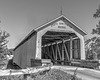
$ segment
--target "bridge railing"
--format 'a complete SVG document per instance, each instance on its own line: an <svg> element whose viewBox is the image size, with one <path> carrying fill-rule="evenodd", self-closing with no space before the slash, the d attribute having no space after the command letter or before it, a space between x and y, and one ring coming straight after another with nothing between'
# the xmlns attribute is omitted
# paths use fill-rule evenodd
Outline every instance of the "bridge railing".
<svg viewBox="0 0 100 80"><path fill-rule="evenodd" d="M71 64L71 65L76 66L82 67L95 69L99 69L100 64L99 61L100 60L74 60L76 61L72 61Z"/></svg>

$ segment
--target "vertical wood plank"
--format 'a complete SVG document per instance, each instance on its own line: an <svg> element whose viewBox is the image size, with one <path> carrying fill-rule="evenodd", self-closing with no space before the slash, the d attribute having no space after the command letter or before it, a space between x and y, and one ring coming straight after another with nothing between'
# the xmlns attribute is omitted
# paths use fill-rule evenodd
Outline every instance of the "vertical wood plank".
<svg viewBox="0 0 100 80"><path fill-rule="evenodd" d="M48 56L46 54L46 47L44 47L44 59L48 59Z"/></svg>
<svg viewBox="0 0 100 80"><path fill-rule="evenodd" d="M48 59L47 50L47 45L45 48L45 55L46 59Z"/></svg>
<svg viewBox="0 0 100 80"><path fill-rule="evenodd" d="M63 41L62 42L61 46L62 48L62 60L64 61L64 53ZM64 62L63 62L62 61L62 65L64 65Z"/></svg>
<svg viewBox="0 0 100 80"><path fill-rule="evenodd" d="M80 39L78 39L78 47L79 59L81 59L81 53L79 52L81 52L80 48L81 50L80 46L81 42L80 44Z"/></svg>
<svg viewBox="0 0 100 80"><path fill-rule="evenodd" d="M53 54L53 58L55 59L55 57L53 45L51 45L51 49Z"/></svg>
<svg viewBox="0 0 100 80"><path fill-rule="evenodd" d="M70 36L70 60L72 60L72 55L73 57L72 52L72 36Z"/></svg>
<svg viewBox="0 0 100 80"><path fill-rule="evenodd" d="M57 55L57 47L55 43L55 52L56 56L55 54L55 60L56 60L55 64L57 64L57 58L58 60Z"/></svg>
<svg viewBox="0 0 100 80"><path fill-rule="evenodd" d="M50 55L49 46L47 46L46 50L47 48L47 55L50 57L48 58L52 58Z"/></svg>
<svg viewBox="0 0 100 80"><path fill-rule="evenodd" d="M55 46L55 54L56 54L55 58L57 61L57 46Z"/></svg>

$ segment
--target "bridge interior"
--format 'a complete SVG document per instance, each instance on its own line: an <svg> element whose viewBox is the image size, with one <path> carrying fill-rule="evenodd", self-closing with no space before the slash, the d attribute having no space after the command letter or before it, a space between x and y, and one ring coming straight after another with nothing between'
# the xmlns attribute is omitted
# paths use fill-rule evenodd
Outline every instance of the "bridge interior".
<svg viewBox="0 0 100 80"><path fill-rule="evenodd" d="M80 40L76 34L75 33L67 32L63 32L51 31L47 31L42 37L42 57L41 55L42 59L51 59L51 61L55 64L62 64L66 65L68 61L70 61L74 59L80 59Z"/></svg>

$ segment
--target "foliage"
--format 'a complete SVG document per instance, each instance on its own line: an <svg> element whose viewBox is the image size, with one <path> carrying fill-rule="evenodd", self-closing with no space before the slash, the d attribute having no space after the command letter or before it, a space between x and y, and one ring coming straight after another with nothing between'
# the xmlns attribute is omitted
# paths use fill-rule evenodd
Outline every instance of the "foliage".
<svg viewBox="0 0 100 80"><path fill-rule="evenodd" d="M0 80L4 79L7 80L83 80L76 77L76 73L77 69L75 71L74 75L68 74L68 73L58 69L51 69L49 70L48 70L40 72L28 74L20 75L14 75L4 76L0 77Z"/></svg>
<svg viewBox="0 0 100 80"><path fill-rule="evenodd" d="M92 34L100 35L100 20L99 22L96 26L96 29L92 29Z"/></svg>
<svg viewBox="0 0 100 80"><path fill-rule="evenodd" d="M72 76L71 80L76 80L77 70L79 68L76 68L73 75Z"/></svg>
<svg viewBox="0 0 100 80"><path fill-rule="evenodd" d="M94 18L99 18L100 16L100 6L99 4L98 9L96 9L96 11L93 15Z"/></svg>
<svg viewBox="0 0 100 80"><path fill-rule="evenodd" d="M7 46L6 44L8 43L7 37L8 39L9 35L6 31L0 31L0 53L2 53L6 54Z"/></svg>
<svg viewBox="0 0 100 80"><path fill-rule="evenodd" d="M7 38L9 37L9 33L5 32L7 31L2 31L1 29L0 34L0 69L4 68L4 65L7 65L7 57L6 56L9 52L7 46L8 41Z"/></svg>
<svg viewBox="0 0 100 80"><path fill-rule="evenodd" d="M89 38L86 42L85 40L85 46L86 50L85 48L86 52L86 58L89 59L95 59L96 57L96 55L99 49L99 47L98 47L100 43L99 42L99 38L98 37L94 37L90 39Z"/></svg>
<svg viewBox="0 0 100 80"><path fill-rule="evenodd" d="M45 72L41 74L40 72L38 75L39 76L34 77L34 80L82 80L78 78L76 76L76 71L75 69L75 74L73 75L71 75L61 70L57 69L52 69L50 70Z"/></svg>
<svg viewBox="0 0 100 80"><path fill-rule="evenodd" d="M86 58L89 59L100 59L100 20L99 22L96 26L96 28L92 29L92 34L94 35L95 33L95 37L91 37L93 38L87 40L86 42L85 40L86 52ZM97 10L96 8L96 11L93 15L94 18L99 18L100 16L100 4Z"/></svg>

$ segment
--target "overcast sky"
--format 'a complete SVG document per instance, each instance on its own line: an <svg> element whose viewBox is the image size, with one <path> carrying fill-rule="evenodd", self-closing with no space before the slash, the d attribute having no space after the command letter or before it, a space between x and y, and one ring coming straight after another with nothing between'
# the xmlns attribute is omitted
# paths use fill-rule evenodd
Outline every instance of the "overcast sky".
<svg viewBox="0 0 100 80"><path fill-rule="evenodd" d="M99 3L100 5L100 0L0 0L0 19L1 21L0 26L2 30L6 30L9 34L10 32L10 37L8 38L9 42L8 44L8 48L14 48L29 32L33 29L45 23L50 20L55 18L60 15L60 8L62 4L62 6L63 14L73 22L89 34L84 38L89 38L93 28L95 28L95 26L98 22L98 20L93 18L93 15L98 7Z"/></svg>

